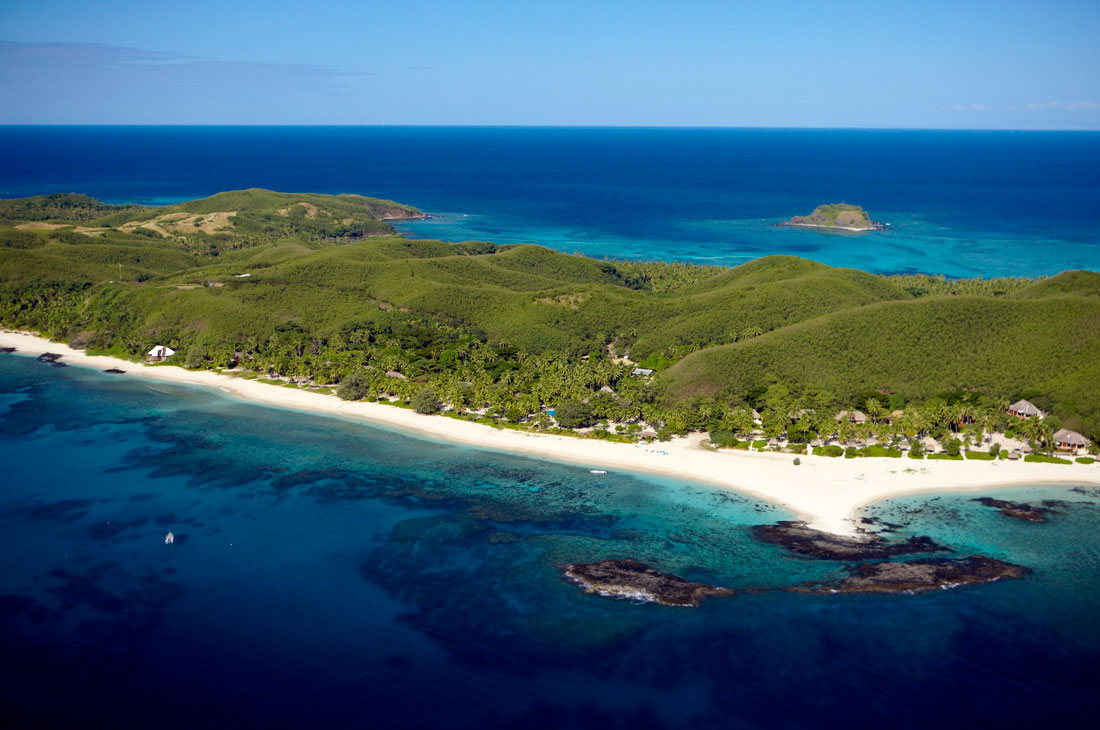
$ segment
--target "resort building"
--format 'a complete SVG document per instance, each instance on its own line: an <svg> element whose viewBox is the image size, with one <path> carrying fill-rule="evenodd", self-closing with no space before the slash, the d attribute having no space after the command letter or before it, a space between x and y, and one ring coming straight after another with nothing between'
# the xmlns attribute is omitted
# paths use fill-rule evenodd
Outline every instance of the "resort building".
<svg viewBox="0 0 1100 730"><path fill-rule="evenodd" d="M1089 443L1088 439L1076 432L1066 429L1062 429L1053 434L1053 440L1057 449L1061 450L1074 451L1087 447Z"/></svg>
<svg viewBox="0 0 1100 730"><path fill-rule="evenodd" d="M632 375L637 376L651 376L655 370L637 367L632 370Z"/></svg>
<svg viewBox="0 0 1100 730"><path fill-rule="evenodd" d="M151 362L160 362L174 355L176 351L167 346L157 345L150 350L147 354Z"/></svg>
<svg viewBox="0 0 1100 730"><path fill-rule="evenodd" d="M842 410L836 415L835 419L838 423L844 420L848 420L853 423L863 423L869 420L867 415L861 411L857 410L847 411L849 410Z"/></svg>
<svg viewBox="0 0 1100 730"><path fill-rule="evenodd" d="M1030 402L1026 400L1021 400L1008 406L1007 412L1020 418L1027 418L1035 416L1042 417L1042 412Z"/></svg>

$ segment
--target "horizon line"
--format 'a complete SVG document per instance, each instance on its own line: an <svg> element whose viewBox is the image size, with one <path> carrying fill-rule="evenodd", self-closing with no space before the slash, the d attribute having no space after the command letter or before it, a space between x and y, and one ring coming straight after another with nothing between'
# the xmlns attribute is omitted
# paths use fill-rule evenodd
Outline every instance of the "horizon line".
<svg viewBox="0 0 1100 730"><path fill-rule="evenodd" d="M150 123L144 124L98 123L28 122L24 123L0 123L0 128L65 127L96 128L191 128L198 127L221 128L371 128L375 129L392 128L421 129L581 129L604 130L655 130L774 131L885 131L966 132L1041 132L1095 133L1100 132L1100 128L1067 128L963 127L810 126L666 125L628 124L477 124L409 123L378 123L368 124L346 123L315 124L227 123Z"/></svg>

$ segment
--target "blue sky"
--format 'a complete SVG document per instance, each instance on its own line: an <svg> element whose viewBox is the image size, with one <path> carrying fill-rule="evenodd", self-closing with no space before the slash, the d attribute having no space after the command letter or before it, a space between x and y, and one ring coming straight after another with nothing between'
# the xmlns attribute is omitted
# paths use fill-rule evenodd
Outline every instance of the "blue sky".
<svg viewBox="0 0 1100 730"><path fill-rule="evenodd" d="M0 4L0 123L167 124L450 124L1100 129L1100 3L1096 0L908 2L722 2L476 1L332 2L134 1L3 0Z"/></svg>

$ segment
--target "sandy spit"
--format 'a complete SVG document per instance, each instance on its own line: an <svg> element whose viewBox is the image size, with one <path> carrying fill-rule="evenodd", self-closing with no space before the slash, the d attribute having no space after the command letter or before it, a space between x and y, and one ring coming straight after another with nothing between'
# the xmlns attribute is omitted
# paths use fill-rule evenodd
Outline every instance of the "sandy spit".
<svg viewBox="0 0 1100 730"><path fill-rule="evenodd" d="M600 469L654 473L722 487L787 507L815 528L847 535L857 530L860 508L883 499L918 493L967 490L977 491L1002 486L1049 484L1100 486L1100 465L1066 465L997 461L938 461L879 458L845 459L802 455L797 467L791 454L705 450L701 445L706 436L697 434L650 446L616 443L507 430L439 416L427 416L385 404L344 401L330 395L275 386L209 371L190 371L179 367L142 365L106 356L94 356L28 333L0 332L0 347L15 347L17 354L35 356L47 352L60 353L67 364L98 369L118 368L126 372L119 377L133 377L210 387L251 403L344 418L397 429L416 435Z"/></svg>

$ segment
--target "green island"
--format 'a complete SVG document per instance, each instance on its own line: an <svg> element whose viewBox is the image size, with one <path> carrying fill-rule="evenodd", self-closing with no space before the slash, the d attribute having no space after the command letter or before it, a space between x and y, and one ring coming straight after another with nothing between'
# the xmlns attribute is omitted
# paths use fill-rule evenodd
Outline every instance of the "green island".
<svg viewBox="0 0 1100 730"><path fill-rule="evenodd" d="M796 216L785 222L777 224L781 226L823 228L829 228L850 231L886 230L886 224L871 220L867 212L860 206L843 203L819 205L809 216Z"/></svg>
<svg viewBox="0 0 1100 730"><path fill-rule="evenodd" d="M1063 450L1095 453L1100 426L1100 273L1073 270L1050 277L952 280L930 275L881 276L789 256L767 256L734 268L586 258L531 245L408 240L385 221L422 216L414 207L355 195L285 194L253 188L166 207L113 206L74 193L0 201L0 326L42 333L79 349L136 361L147 360L152 347L171 348L164 362L396 405L506 427L629 442L706 431L713 446L854 457L941 454L948 458L1004 459Z"/></svg>

